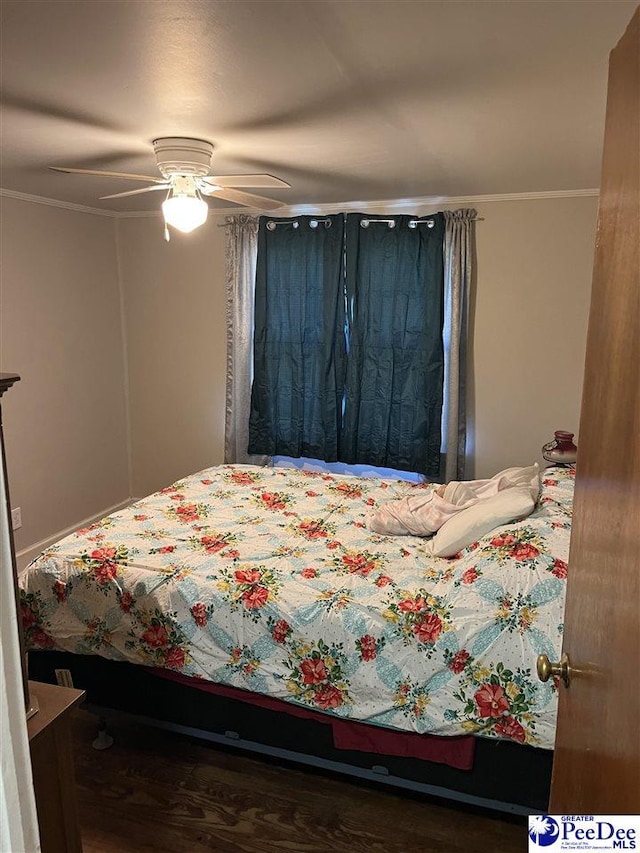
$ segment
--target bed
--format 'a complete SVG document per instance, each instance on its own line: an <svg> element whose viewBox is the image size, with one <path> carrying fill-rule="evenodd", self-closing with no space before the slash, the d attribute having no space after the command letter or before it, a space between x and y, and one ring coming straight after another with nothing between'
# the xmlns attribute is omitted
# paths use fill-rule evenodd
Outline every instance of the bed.
<svg viewBox="0 0 640 853"><path fill-rule="evenodd" d="M522 521L503 525L448 559L428 556L423 538L378 535L367 528L367 515L381 504L433 486L299 470L235 465L211 468L184 479L68 537L41 554L20 576L23 620L33 676L51 680L55 669L69 669L95 707L116 709L252 748L410 787L515 811L544 811L548 792L557 702L557 684L537 682L534 664L539 653L556 660L560 654L573 489L573 470L559 467L543 471L541 495L534 513ZM388 734L399 734L401 746L378 747ZM352 749L361 732L370 746ZM408 744L431 744L426 753Z"/></svg>

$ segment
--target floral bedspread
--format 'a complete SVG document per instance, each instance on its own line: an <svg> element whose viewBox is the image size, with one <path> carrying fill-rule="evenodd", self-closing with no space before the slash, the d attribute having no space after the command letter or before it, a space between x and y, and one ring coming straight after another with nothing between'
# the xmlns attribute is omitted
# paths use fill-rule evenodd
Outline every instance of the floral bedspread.
<svg viewBox="0 0 640 853"><path fill-rule="evenodd" d="M538 682L534 665L539 652L558 660L561 643L574 473L561 468L545 469L540 504L526 520L501 527L450 559L427 557L421 538L382 536L366 529L365 518L372 507L430 485L248 466L222 466L202 471L71 535L44 552L21 575L23 620L29 648L54 648L170 669L189 675L269 695L332 714L394 728L444 735L471 733L553 748L558 685Z"/></svg>

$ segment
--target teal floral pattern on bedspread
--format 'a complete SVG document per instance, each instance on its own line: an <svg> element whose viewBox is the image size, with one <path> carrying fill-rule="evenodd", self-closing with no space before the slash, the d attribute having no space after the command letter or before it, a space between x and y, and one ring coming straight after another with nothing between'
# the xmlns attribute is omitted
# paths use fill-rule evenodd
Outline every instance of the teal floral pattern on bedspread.
<svg viewBox="0 0 640 853"><path fill-rule="evenodd" d="M555 468L544 470L541 498L534 514L520 522L504 525L449 559L427 556L422 538L383 536L366 529L367 513L380 504L432 486L276 468L220 466L189 477L69 536L43 553L21 576L23 621L29 648L53 648L174 670L187 675L257 692L335 715L403 730L444 735L471 733L553 748L558 684L537 681L535 659L541 652L556 660L560 654L574 477L571 469Z"/></svg>

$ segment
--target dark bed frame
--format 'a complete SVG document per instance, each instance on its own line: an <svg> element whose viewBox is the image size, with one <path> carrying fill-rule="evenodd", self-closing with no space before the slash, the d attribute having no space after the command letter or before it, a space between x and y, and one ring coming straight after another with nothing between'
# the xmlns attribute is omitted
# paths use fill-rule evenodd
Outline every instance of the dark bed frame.
<svg viewBox="0 0 640 853"><path fill-rule="evenodd" d="M548 804L553 752L514 743L477 737L473 770L467 772L434 762L335 748L330 725L255 706L246 702L206 693L182 683L157 677L143 667L101 658L54 651L29 652L30 679L52 683L60 679L55 670L68 670L75 687L86 690L85 709L107 720L120 716L212 742L373 782L381 783L428 795L513 814L545 814Z"/></svg>

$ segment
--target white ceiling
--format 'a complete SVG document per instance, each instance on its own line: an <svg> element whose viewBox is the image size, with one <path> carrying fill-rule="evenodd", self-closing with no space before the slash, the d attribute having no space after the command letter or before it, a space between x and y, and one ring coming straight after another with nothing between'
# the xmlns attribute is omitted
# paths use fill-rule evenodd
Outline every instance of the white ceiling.
<svg viewBox="0 0 640 853"><path fill-rule="evenodd" d="M293 188L261 192L292 204L320 204L427 196L452 197L583 189L598 187L605 104L608 56L632 15L638 0L1 0L2 48L1 186L7 189L113 211L157 210L157 193L118 200L98 201L98 195L141 187L132 182L53 173L49 164L156 174L151 140L159 136L194 136L214 142L214 173L268 172L289 181ZM231 205L211 200L211 208Z"/></svg>

